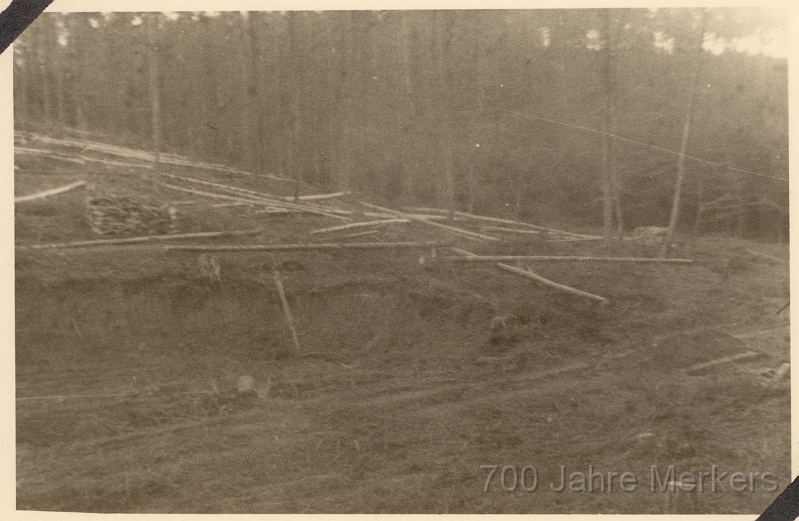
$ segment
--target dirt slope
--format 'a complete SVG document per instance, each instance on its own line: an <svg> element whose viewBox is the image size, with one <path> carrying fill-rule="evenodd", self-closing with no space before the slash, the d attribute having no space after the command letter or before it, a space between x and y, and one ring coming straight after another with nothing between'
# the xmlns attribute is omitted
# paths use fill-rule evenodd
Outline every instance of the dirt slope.
<svg viewBox="0 0 799 521"><path fill-rule="evenodd" d="M16 250L17 508L101 512L368 513L758 513L789 483L789 379L774 374L788 359L788 314L777 314L788 294L787 247L718 237L699 241L692 266L564 264L536 265L538 274L610 299L606 306L547 288L489 265L419 264L420 251L252 253L216 253L222 280L208 280L195 253L166 252L159 245L65 250ZM447 234L419 223L385 225L374 236L345 238L346 232L309 236L308 231L342 223L311 214L265 215L246 207L213 207L220 202L154 188L141 180L140 168L113 167L100 162L71 163L45 156L18 155L15 189L19 196L85 179L90 188L16 206L17 244L96 239L85 219L85 199L91 194L113 193L178 206L181 232L263 228L260 236L219 240L212 244L338 241L454 240ZM683 496L649 490L652 464L664 475L671 464L680 472L773 472L779 489L766 492L761 478L753 478L752 491L706 491ZM455 244L479 254L602 254L592 242L556 243L521 238L497 244L455 239ZM633 472L639 480L636 492L573 492L567 487L570 472L588 472L589 465L598 472ZM276 180L173 166L170 172L288 196L292 189ZM499 474L509 465L519 474L526 465L535 466L539 480L536 492L503 491ZM278 266L296 323L301 352L294 354L271 271ZM252 375L255 393L236 392L237 379ZM743 358L692 372L696 365L745 354ZM566 466L567 490L554 492L562 466ZM485 465L499 465L487 493ZM649 253L626 243L616 255ZM358 205L352 196L338 204L349 209ZM505 470L506 488L510 488L512 469ZM455 224L480 232L472 222Z"/></svg>

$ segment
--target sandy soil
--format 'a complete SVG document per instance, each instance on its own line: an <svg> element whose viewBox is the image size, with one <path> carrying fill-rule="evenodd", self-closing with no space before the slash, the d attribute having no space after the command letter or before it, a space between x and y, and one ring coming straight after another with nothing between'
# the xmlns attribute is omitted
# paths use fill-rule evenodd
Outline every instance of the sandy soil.
<svg viewBox="0 0 799 521"><path fill-rule="evenodd" d="M777 373L789 359L788 313L775 314L788 300L787 246L708 236L695 244L695 265L548 264L535 267L541 275L609 298L607 306L547 288L489 265L419 264L420 252L220 253L221 282L205 278L195 253L166 252L159 246L16 251L17 509L101 512L370 513L760 513L790 481L789 379ZM310 237L309 230L342 223L314 215L266 216L245 207L214 208L215 201L156 188L142 181L140 169L19 155L15 189L18 196L85 179L89 188L16 206L17 245L95 239L84 216L86 195L110 193L179 205L181 232L263 228L261 235L212 242L360 242L365 237L343 238L344 232ZM478 254L603 254L591 242L554 244L530 238L493 244L458 239L455 243ZM664 476L672 464L677 473L726 472L726 489L688 493L650 491L652 465ZM631 472L638 478L636 491L599 491L600 478L592 480L593 492L570 491L570 473L590 470L601 474ZM291 194L291 187L268 179L172 167L171 172L272 193ZM417 223L381 227L376 240L452 240L442 232ZM300 354L294 352L271 274L278 267L297 326ZM730 474L745 473L745 491L730 491ZM252 376L254 393L236 389L241 376ZM653 253L624 243L616 255ZM566 490L554 492L562 468L566 468ZM535 466L539 486L531 492L533 473L524 466ZM774 491L761 476L773 472ZM339 204L356 207L352 196Z"/></svg>

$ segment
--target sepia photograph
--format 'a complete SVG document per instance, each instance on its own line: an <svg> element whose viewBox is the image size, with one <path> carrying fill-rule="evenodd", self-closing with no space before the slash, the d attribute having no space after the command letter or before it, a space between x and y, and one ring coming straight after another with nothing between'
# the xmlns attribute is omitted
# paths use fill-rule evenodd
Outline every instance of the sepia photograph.
<svg viewBox="0 0 799 521"><path fill-rule="evenodd" d="M771 7L587 8L44 12L5 50L13 59L15 497L17 511L171 514L760 514L791 484L788 11Z"/></svg>

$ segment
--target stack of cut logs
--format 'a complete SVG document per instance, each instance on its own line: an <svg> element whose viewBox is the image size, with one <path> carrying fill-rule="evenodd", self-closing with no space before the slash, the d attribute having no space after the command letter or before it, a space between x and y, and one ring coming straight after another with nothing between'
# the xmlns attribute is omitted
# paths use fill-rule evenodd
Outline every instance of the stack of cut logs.
<svg viewBox="0 0 799 521"><path fill-rule="evenodd" d="M176 232L176 211L173 207L149 205L126 197L116 196L104 196L90 199L87 204L88 208L87 217L94 232L103 235L161 235Z"/></svg>

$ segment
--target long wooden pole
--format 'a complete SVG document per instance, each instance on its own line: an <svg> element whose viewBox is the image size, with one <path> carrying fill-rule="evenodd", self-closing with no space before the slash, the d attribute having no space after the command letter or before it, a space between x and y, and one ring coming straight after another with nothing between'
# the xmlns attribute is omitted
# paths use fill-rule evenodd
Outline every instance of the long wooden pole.
<svg viewBox="0 0 799 521"><path fill-rule="evenodd" d="M660 263L689 264L695 262L691 259L673 259L651 258L597 257L560 256L478 256L474 257L445 257L437 259L437 262L447 262L462 263L485 262L523 261L588 262L645 263Z"/></svg>
<svg viewBox="0 0 799 521"><path fill-rule="evenodd" d="M565 292L588 298L602 302L603 304L609 302L606 298L554 282L539 275L531 271L518 268L506 264L498 263L497 266L504 270L512 272L537 281L543 284Z"/></svg>
<svg viewBox="0 0 799 521"><path fill-rule="evenodd" d="M521 221L491 217L458 211L454 211L453 215L464 218L504 224L510 224L527 227L531 229L551 232L554 234L564 235L576 237L596 239L601 239L602 236L580 234L538 225L533 224ZM417 212L432 213L448 213L448 210L436 208L425 208L413 207L411 208L405 208L405 210Z"/></svg>
<svg viewBox="0 0 799 521"><path fill-rule="evenodd" d="M438 242L378 242L374 243L344 243L288 244L242 245L235 245L203 246L197 245L175 246L166 246L167 251L187 251L192 252L215 251L219 252L226 251L288 251L321 250L366 249L428 249L448 246L450 244Z"/></svg>
<svg viewBox="0 0 799 521"><path fill-rule="evenodd" d="M413 220L425 223L431 226L437 227L473 239L483 240L500 241L500 239L486 235L434 222L405 213L389 209L361 201L362 205L393 215L398 218Z"/></svg>
<svg viewBox="0 0 799 521"><path fill-rule="evenodd" d="M318 194L299 196L298 199L300 201L309 201L322 200L340 197L353 193L349 191L340 191L338 192L322 194ZM293 197L282 197L282 199L287 200L293 200Z"/></svg>
<svg viewBox="0 0 799 521"><path fill-rule="evenodd" d="M86 181L80 181L68 185L53 189L24 196L16 197L14 200L15 203L29 201L43 198L63 193L86 185Z"/></svg>
<svg viewBox="0 0 799 521"><path fill-rule="evenodd" d="M241 188L214 182L188 177L165 173L161 173L162 176L192 183L215 187L225 191L231 192L245 196L252 196L260 199L277 200L283 200L277 196L270 194Z"/></svg>
<svg viewBox="0 0 799 521"><path fill-rule="evenodd" d="M282 205L288 208L301 209L312 209L322 211L326 213L345 215L349 215L355 212L331 208L323 207L308 203L302 202L306 200L320 199L339 195L337 194L324 194L320 196L306 196L300 197L301 203L295 204L288 201L293 198L286 198L270 194L241 188L220 183L212 182L199 179L171 174L162 173L163 176L188 182L198 184L214 187L224 191L238 195L242 199L254 199L258 201L263 201L278 205Z"/></svg>
<svg viewBox="0 0 799 521"><path fill-rule="evenodd" d="M54 243L18 246L15 248L23 250L28 249L32 250L45 249L62 249L112 245L131 244L156 241L165 241L202 238L229 237L261 234L264 230L258 229L256 230L232 231L204 232L168 235L146 236L129 238L82 241L63 243Z"/></svg>
<svg viewBox="0 0 799 521"><path fill-rule="evenodd" d="M596 239L601 238L601 236L581 234L566 231L524 222L505 219L485 216L457 211L453 213L456 216L489 222L493 222L507 224L513 224L523 226L531 229L549 232L555 234L575 237Z"/></svg>
<svg viewBox="0 0 799 521"><path fill-rule="evenodd" d="M253 205L264 205L282 209L288 209L288 207L284 207L277 201L273 202L269 200L252 198L248 199L243 196L233 196L202 191L190 189L173 185L166 183L161 183L162 186L175 190L193 194L212 198L230 200Z"/></svg>
<svg viewBox="0 0 799 521"><path fill-rule="evenodd" d="M262 199L252 198L248 199L242 196L237 197L214 193L189 189L165 183L159 183L163 186L175 190L213 198L230 200L234 201L266 206L282 210L293 210L317 214L342 220L349 221L346 217L325 211L317 210L312 207L308 207L304 205L297 205L282 201L273 201L266 199Z"/></svg>
<svg viewBox="0 0 799 521"><path fill-rule="evenodd" d="M525 270L501 263L496 264L501 269L518 274L559 290L584 297L599 301L605 304L609 301L606 298L576 289L571 287L556 283L537 274L531 271ZM476 254L453 246L450 250L467 258L479 258Z"/></svg>
<svg viewBox="0 0 799 521"><path fill-rule="evenodd" d="M410 219L386 219L377 221L359 222L337 226L313 230L308 233L311 234L317 234L343 230L360 227L372 226L376 226L395 223L409 223Z"/></svg>
<svg viewBox="0 0 799 521"><path fill-rule="evenodd" d="M503 232L520 234L539 235L544 235L547 233L539 230L525 229L516 229L503 227L491 226L481 226L481 229L486 230Z"/></svg>

